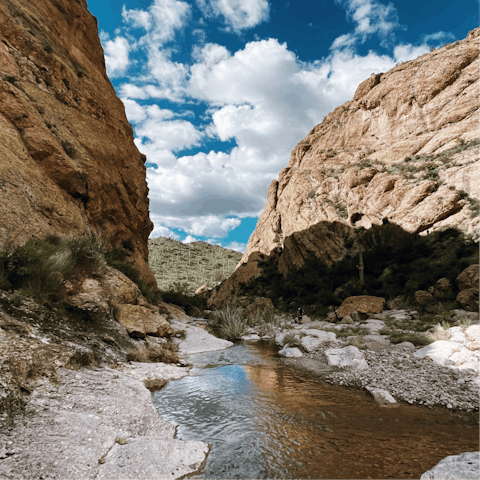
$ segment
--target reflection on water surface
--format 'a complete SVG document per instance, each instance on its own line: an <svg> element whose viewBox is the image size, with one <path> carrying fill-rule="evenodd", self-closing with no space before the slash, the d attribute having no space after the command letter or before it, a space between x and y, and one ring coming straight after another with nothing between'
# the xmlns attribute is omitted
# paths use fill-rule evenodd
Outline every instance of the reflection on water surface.
<svg viewBox="0 0 480 480"><path fill-rule="evenodd" d="M218 479L297 478L339 478L346 479L369 478L417 478L445 456L478 449L478 414L454 415L444 410L407 406L392 408L380 408L366 392L325 384L317 378L287 366L275 358L275 350L262 343L248 345L242 344L223 351L194 355L188 359L195 365L189 377L169 383L167 387L153 395L154 404L164 419L178 425L178 438L186 440L201 440L213 445L202 478Z"/></svg>

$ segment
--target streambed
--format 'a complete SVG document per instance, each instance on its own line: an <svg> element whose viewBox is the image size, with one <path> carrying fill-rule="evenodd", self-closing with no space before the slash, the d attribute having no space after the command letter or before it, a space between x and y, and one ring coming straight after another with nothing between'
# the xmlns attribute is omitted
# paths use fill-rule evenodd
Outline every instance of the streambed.
<svg viewBox="0 0 480 480"><path fill-rule="evenodd" d="M417 478L446 456L478 450L478 413L457 413L438 408L433 409L404 405L393 408L382 408L364 391L326 384L319 378L287 365L277 357L275 346L264 342L238 344L226 350L193 355L187 359L195 366L188 377L169 383L164 389L153 394L154 405L164 419L178 425L177 438L184 440L200 440L213 445L201 478L209 479L310 478L350 479L361 478Z"/></svg>

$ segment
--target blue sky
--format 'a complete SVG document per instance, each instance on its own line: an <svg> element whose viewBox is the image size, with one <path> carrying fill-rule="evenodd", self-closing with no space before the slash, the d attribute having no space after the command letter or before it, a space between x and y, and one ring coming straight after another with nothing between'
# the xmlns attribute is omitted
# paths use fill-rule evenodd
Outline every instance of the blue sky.
<svg viewBox="0 0 480 480"><path fill-rule="evenodd" d="M135 141L141 152L146 154L151 218L155 226L152 237L167 236L187 242L202 240L243 251L266 201L268 185L287 164L292 148L334 108L352 98L358 84L373 73L386 71L400 62L412 59L446 43L464 38L468 32L478 26L478 0L444 1L440 0L383 2L379 0L277 0L87 0L90 11L97 17L109 76L126 109L127 116L135 131Z"/></svg>

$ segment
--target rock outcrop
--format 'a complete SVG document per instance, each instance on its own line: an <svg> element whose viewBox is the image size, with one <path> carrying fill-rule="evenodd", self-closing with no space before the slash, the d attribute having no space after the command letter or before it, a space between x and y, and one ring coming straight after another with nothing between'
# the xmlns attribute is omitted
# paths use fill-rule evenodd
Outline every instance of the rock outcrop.
<svg viewBox="0 0 480 480"><path fill-rule="evenodd" d="M0 5L0 128L2 132L0 140L0 245L10 242L16 245L25 243L31 237L42 238L51 234L62 236L92 236L112 247L128 246L129 260L134 263L148 283L155 285L155 279L148 266L147 238L152 228L148 210L145 157L139 153L133 141L133 130L127 120L124 108L106 74L103 52L98 35L96 19L88 12L86 0L4 0Z"/></svg>
<svg viewBox="0 0 480 480"><path fill-rule="evenodd" d="M399 64L387 73L373 75L358 87L353 99L335 109L293 149L288 165L270 185L266 205L237 270L255 254L261 253L268 257L276 256L280 272L286 273L303 266L313 256L322 259L328 266L346 254L345 238L354 236L357 227L369 228L387 223L396 224L406 232L427 234L444 227L454 226L474 235L478 229L479 172L478 127L479 29L468 34L466 39L445 46L411 61Z"/></svg>

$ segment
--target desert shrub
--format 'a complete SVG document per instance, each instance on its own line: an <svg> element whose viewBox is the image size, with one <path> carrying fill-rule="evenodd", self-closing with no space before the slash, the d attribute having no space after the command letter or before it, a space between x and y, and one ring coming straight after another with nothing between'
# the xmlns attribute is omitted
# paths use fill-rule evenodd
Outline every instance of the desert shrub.
<svg viewBox="0 0 480 480"><path fill-rule="evenodd" d="M169 342L161 344L149 344L144 350L132 350L127 356L127 360L131 361L147 363L155 363L159 362L168 363L178 363L180 360L178 353L178 347L174 344Z"/></svg>
<svg viewBox="0 0 480 480"><path fill-rule="evenodd" d="M0 288L7 289L21 290L25 295L31 296L41 303L51 305L62 301L64 296L64 280L80 269L89 274L96 273L106 262L121 271L138 284L142 292L151 303L160 298L159 293L147 285L133 265L125 261L125 255L119 249L107 250L92 237L74 238L69 239L50 234L43 240L31 239L24 245L17 247L4 246L0 251Z"/></svg>
<svg viewBox="0 0 480 480"><path fill-rule="evenodd" d="M221 310L217 310L213 312L212 317L209 321L209 325L216 329L219 335L223 338L231 340L240 339L245 333L249 321L243 317L240 307L231 304L229 304Z"/></svg>
<svg viewBox="0 0 480 480"><path fill-rule="evenodd" d="M390 342L396 344L404 342L409 342L416 346L424 346L428 345L434 341L428 336L417 333L409 333L397 331L390 331L389 336Z"/></svg>
<svg viewBox="0 0 480 480"><path fill-rule="evenodd" d="M191 295L189 293L189 283L177 281L170 285L169 290L161 290L161 296L165 302L174 304L184 308L190 305L196 307L202 311L206 309L206 300L204 297Z"/></svg>
<svg viewBox="0 0 480 480"><path fill-rule="evenodd" d="M357 338L349 341L345 344L345 346L349 346L352 345L362 350L364 350L368 347L367 346L365 342L362 338Z"/></svg>
<svg viewBox="0 0 480 480"><path fill-rule="evenodd" d="M44 43L42 46L45 52L51 54L53 51L53 49L51 45L47 43Z"/></svg>

